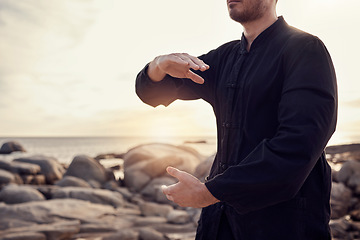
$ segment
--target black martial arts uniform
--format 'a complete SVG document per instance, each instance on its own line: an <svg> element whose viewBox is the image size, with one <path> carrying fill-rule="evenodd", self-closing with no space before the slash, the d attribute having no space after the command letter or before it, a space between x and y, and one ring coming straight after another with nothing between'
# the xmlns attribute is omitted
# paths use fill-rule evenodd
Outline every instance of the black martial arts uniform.
<svg viewBox="0 0 360 240"><path fill-rule="evenodd" d="M247 42L243 34L242 40L229 42L200 57L211 68L203 72L195 71L205 79L204 85L197 84L188 79L180 79L167 76L161 82L152 82L147 75L147 66L137 75L136 86L137 95L146 103L155 106L162 104L166 106L177 99L189 100L202 98L212 105L217 121L218 144L217 153L209 176L205 184L209 190L220 202L203 209L199 223L196 239L255 240L331 240L328 222L330 217L329 197L331 188L331 170L325 158L324 149L335 129L337 112L337 89L335 72L328 52L323 43L316 37L287 25L283 18L279 17L277 21L258 36L252 44L249 53L246 49Z"/></svg>

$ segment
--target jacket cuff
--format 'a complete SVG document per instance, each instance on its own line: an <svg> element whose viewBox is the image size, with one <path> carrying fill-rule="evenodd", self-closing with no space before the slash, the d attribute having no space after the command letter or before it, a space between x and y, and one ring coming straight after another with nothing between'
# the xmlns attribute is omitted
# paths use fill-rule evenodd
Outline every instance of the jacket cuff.
<svg viewBox="0 0 360 240"><path fill-rule="evenodd" d="M208 180L210 181L205 182L205 185L211 194L217 199L221 201L223 201L223 192L221 191L221 187L217 186L216 179L212 178L214 179Z"/></svg>

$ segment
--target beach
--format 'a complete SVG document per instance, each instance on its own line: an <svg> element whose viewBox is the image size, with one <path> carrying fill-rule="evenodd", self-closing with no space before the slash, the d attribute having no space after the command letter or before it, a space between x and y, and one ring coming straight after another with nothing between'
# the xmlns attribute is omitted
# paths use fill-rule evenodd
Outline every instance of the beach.
<svg viewBox="0 0 360 240"><path fill-rule="evenodd" d="M9 240L22 239L58 240L65 239L109 240L114 239L172 239L187 240L194 239L198 220L201 209L179 207L166 199L161 190L161 186L176 183L175 179L168 175L165 171L166 166L171 165L194 175L203 182L209 172L216 150L216 139L211 137L175 138L161 141L139 138L108 138L0 138L0 151L13 148L14 152L0 155L0 227L0 238ZM330 225L334 239L360 239L360 144L329 146L326 151L328 161L332 168L333 182L331 197L332 212Z"/></svg>

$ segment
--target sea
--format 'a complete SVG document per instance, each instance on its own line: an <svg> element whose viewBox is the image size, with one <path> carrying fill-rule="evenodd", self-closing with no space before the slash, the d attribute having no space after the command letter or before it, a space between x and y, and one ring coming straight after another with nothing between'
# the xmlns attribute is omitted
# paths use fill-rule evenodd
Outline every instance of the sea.
<svg viewBox="0 0 360 240"><path fill-rule="evenodd" d="M141 137L0 137L0 148L6 141L17 141L26 149L26 153L16 152L6 155L0 155L0 159L2 159L10 161L17 158L38 155L43 155L56 158L60 162L64 164L70 164L74 157L78 155L86 155L91 157L95 157L101 154L117 153L118 154L125 153L130 149L143 144L156 143L163 143L175 145L184 145L192 147L204 156L210 156L216 152L216 136L192 137L165 137L161 138Z"/></svg>

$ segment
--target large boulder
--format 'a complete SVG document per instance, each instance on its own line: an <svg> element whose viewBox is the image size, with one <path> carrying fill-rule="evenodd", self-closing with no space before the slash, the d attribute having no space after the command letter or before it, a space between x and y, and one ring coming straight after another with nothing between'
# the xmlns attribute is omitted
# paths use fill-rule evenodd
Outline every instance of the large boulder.
<svg viewBox="0 0 360 240"><path fill-rule="evenodd" d="M93 158L89 157L85 155L79 155L74 158L66 172L64 176L73 176L84 180L88 182L94 181L97 182L102 185L103 184L108 180L108 176L107 172L103 166L96 160Z"/></svg>
<svg viewBox="0 0 360 240"><path fill-rule="evenodd" d="M53 197L54 199L59 198L73 198L77 199L84 200L94 203L106 205L110 205L114 207L120 207L124 206L125 202L122 195L121 194L117 192L113 192L105 189L97 189L74 187L64 187L62 188L54 189L52 198Z"/></svg>
<svg viewBox="0 0 360 240"><path fill-rule="evenodd" d="M10 184L3 188L0 192L0 201L2 201L8 204L14 204L27 202L34 201L41 201L45 200L45 198L40 192L33 188L28 186L24 185L19 186L14 184Z"/></svg>
<svg viewBox="0 0 360 240"><path fill-rule="evenodd" d="M124 162L124 181L126 186L132 190L140 192L147 187L150 182L157 178L170 177L166 172L166 166L172 166L189 173L194 174L196 167L203 159L203 157L193 149L188 147L179 147L167 144L151 144L141 145L130 150L123 156ZM154 189L147 189L145 193L153 193L152 199L155 200L155 197L158 191L158 186L162 183L156 185Z"/></svg>
<svg viewBox="0 0 360 240"><path fill-rule="evenodd" d="M54 158L40 155L36 156L31 156L33 157L20 158L16 159L12 162L20 162L34 164L39 165L41 169L41 174L45 175L46 181L48 184L52 184L58 180L62 178L65 171L64 167Z"/></svg>
<svg viewBox="0 0 360 240"><path fill-rule="evenodd" d="M0 149L0 154L9 154L13 152L19 151L22 152L26 152L26 151L21 144L15 141L4 142Z"/></svg>

